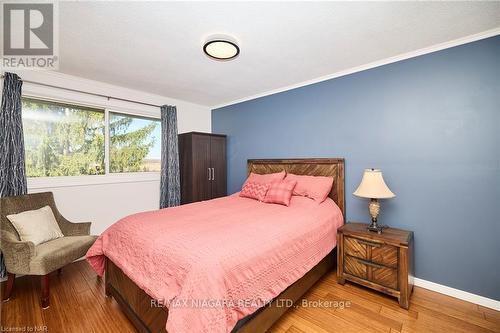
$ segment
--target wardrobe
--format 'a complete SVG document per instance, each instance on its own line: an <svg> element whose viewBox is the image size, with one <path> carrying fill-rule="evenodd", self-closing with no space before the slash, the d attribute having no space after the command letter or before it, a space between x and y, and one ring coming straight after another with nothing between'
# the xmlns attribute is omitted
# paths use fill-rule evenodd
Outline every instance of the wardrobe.
<svg viewBox="0 0 500 333"><path fill-rule="evenodd" d="M178 134L181 189L181 204L184 204L226 196L227 192L226 139L226 135L195 132Z"/></svg>

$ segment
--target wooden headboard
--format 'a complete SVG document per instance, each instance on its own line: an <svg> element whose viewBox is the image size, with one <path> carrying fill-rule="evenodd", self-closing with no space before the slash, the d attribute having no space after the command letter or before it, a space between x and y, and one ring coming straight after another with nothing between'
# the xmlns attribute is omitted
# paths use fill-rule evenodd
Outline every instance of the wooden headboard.
<svg viewBox="0 0 500 333"><path fill-rule="evenodd" d="M345 218L345 209L344 158L313 158L311 159L248 159L247 164L248 173L253 172L259 174L275 173L284 170L288 173L300 175L323 176L330 176L334 178L332 189L329 195L339 207Z"/></svg>

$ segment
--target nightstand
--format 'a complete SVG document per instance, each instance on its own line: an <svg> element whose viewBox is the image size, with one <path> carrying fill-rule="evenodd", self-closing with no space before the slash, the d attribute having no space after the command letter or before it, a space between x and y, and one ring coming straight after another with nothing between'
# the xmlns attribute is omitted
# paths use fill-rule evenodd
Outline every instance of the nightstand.
<svg viewBox="0 0 500 333"><path fill-rule="evenodd" d="M409 298L413 288L413 232L392 228L384 228L381 234L367 231L368 224L358 223L347 223L338 230L337 237L338 255L337 275L339 283L344 284L348 280L398 298L401 308L409 309Z"/></svg>

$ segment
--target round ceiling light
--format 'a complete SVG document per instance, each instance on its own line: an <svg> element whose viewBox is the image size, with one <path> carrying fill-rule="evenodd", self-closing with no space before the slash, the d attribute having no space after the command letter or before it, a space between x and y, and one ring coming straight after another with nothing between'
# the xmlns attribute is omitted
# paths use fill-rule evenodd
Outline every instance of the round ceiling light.
<svg viewBox="0 0 500 333"><path fill-rule="evenodd" d="M210 58L218 60L230 60L235 58L239 55L240 51L238 45L234 42L227 39L217 38L218 39L213 39L206 42L203 47L203 50Z"/></svg>

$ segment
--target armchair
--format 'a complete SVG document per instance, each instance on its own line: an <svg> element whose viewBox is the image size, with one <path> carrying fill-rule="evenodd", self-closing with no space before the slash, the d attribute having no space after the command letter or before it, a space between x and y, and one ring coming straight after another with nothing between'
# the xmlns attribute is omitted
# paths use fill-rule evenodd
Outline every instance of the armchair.
<svg viewBox="0 0 500 333"><path fill-rule="evenodd" d="M60 273L62 267L85 255L97 237L90 235L91 222L81 223L72 223L63 217L57 209L52 192L45 192L19 196L0 198L0 225L1 235L0 248L4 256L8 277L3 297L3 301L8 301L11 295L16 274L41 276L41 285L42 289L41 304L44 309L49 307L49 274L56 270ZM32 242L21 241L16 230L6 216L30 210L39 209L47 205L51 207L57 222L64 236L35 246Z"/></svg>

